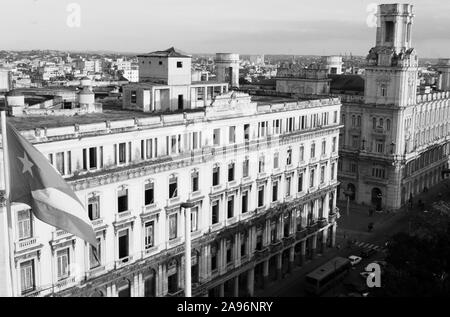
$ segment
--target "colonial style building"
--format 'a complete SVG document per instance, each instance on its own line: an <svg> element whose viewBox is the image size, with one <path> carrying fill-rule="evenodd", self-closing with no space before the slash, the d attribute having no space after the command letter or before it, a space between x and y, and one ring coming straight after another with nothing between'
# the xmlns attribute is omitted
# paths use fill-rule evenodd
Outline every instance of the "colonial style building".
<svg viewBox="0 0 450 317"><path fill-rule="evenodd" d="M283 69L277 80L277 91L287 95L308 98L339 97L343 102L341 121L343 128L340 134L340 157L338 177L341 184L338 190L338 198L373 206L376 210L396 210L420 192L437 184L442 178L442 172L448 168L450 149L450 59L441 59L437 66L440 76L438 90L431 93L421 94L418 85L418 57L412 45L413 6L406 4L382 4L378 10L378 26L376 36L376 46L369 51L364 77L357 75L327 75L326 64L319 69Z"/></svg>
<svg viewBox="0 0 450 317"><path fill-rule="evenodd" d="M228 90L228 83L191 83L189 71L182 68L190 64L190 57L172 49L140 57L143 82L124 87L123 105L119 107L104 107L101 113L84 114L49 120L49 116L13 117L7 119L42 152L72 187L85 206L98 237L99 261L92 255L92 248L79 238L45 224L34 218L29 208L23 205L13 205L14 262L13 273L17 281L13 294L26 296L183 296L184 270L184 214L180 207L183 202L195 202L191 217L193 294L197 296L251 296L270 279L280 278L291 270L334 246L336 229L336 203L338 148L340 125L340 100L331 98L301 101L285 98L265 96L251 97L244 93ZM221 87L208 99L210 87ZM157 98L167 92L157 92L167 89L169 98ZM199 105L198 92L203 90L203 99Z"/></svg>
<svg viewBox="0 0 450 317"><path fill-rule="evenodd" d="M443 78L440 92L418 95L418 58L412 44L413 5L405 4L386 4L379 6L379 24L376 37L376 46L370 50L367 60L365 78L364 99L360 100L356 95L342 96L343 108L341 120L345 127L341 135L340 150L339 178L342 182L340 193L342 199L347 197L360 203L372 204L377 210L385 209L392 210L398 209L418 193L437 184L442 178L442 171L448 167L450 150L450 87L445 79L448 73L448 68L442 67Z"/></svg>

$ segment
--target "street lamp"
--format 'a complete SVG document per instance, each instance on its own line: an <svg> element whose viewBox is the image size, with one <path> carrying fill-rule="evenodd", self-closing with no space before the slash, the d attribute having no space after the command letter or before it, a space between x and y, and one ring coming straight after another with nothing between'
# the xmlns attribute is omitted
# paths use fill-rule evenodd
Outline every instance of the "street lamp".
<svg viewBox="0 0 450 317"><path fill-rule="evenodd" d="M183 203L179 206L185 210L185 297L192 297L191 273L191 209L196 205L191 202L187 202Z"/></svg>

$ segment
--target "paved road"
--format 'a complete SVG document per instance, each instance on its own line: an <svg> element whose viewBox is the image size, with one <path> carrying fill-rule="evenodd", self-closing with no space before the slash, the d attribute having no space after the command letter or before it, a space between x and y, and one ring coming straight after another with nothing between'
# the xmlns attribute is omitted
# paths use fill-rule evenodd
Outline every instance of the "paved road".
<svg viewBox="0 0 450 317"><path fill-rule="evenodd" d="M315 260L308 263L303 268L298 268L289 276L283 280L272 284L263 291L257 292L255 296L280 297L301 297L305 296L304 287L304 277L315 268L327 262L337 256L347 257L355 253L363 246L370 246L379 250L383 249L384 246L389 237L398 232L408 232L409 228L409 214L405 212L401 212L396 214L380 216L380 220L372 233L361 231L354 231L346 229L339 229L337 236L337 244L343 246L339 249L334 249L319 257ZM360 263L353 271L345 282L350 281L355 282L363 279L359 275L366 265L375 260L382 260L385 255L380 251L371 258ZM346 243L349 236L356 238L358 246L347 248ZM337 295L343 292L341 285L325 295L329 296ZM346 237L344 240L344 231Z"/></svg>

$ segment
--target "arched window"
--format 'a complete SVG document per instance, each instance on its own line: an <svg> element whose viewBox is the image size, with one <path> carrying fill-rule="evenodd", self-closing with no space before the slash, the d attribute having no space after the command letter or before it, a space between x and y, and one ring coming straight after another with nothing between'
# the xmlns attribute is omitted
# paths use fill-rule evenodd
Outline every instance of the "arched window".
<svg viewBox="0 0 450 317"><path fill-rule="evenodd" d="M357 119L357 126L360 127L361 127L361 116L358 116Z"/></svg>
<svg viewBox="0 0 450 317"><path fill-rule="evenodd" d="M354 114L352 117L352 127L355 127L356 125L356 117Z"/></svg>
<svg viewBox="0 0 450 317"><path fill-rule="evenodd" d="M379 121L379 125L382 129L384 125L383 119L381 117Z"/></svg>

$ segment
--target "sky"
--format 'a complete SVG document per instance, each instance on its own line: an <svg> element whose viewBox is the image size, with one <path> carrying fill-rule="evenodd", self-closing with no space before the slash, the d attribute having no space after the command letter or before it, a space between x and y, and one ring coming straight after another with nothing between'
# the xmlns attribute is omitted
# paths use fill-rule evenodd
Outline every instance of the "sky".
<svg viewBox="0 0 450 317"><path fill-rule="evenodd" d="M384 3L395 3L400 1L380 0L191 0L0 0L0 50L18 50L45 49L87 51L109 51L142 53L165 49L173 46L191 54L196 53L234 52L242 54L265 54L326 55L352 53L356 55L366 55L375 42L375 28L368 26L367 19L370 14L370 5ZM413 27L413 46L417 49L419 56L433 58L450 57L450 0L408 0L414 5L415 19ZM72 27L77 21L75 14L80 9L79 27ZM73 9L67 7L74 3L79 5Z"/></svg>

